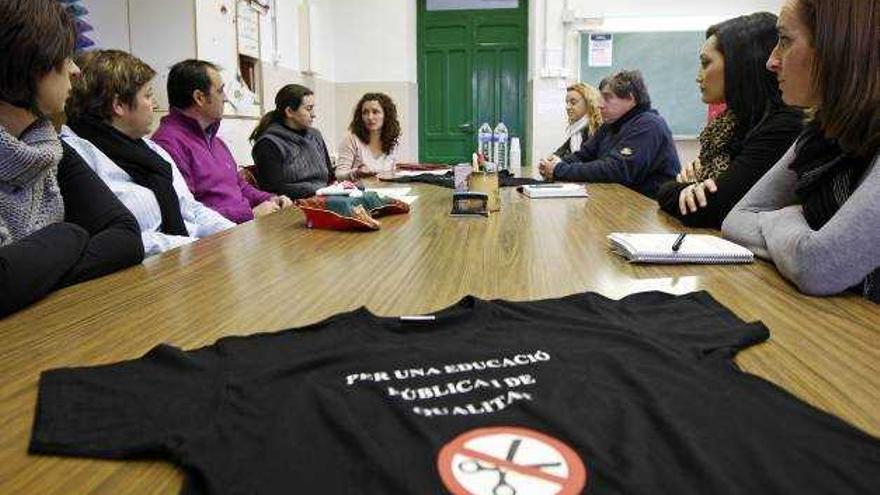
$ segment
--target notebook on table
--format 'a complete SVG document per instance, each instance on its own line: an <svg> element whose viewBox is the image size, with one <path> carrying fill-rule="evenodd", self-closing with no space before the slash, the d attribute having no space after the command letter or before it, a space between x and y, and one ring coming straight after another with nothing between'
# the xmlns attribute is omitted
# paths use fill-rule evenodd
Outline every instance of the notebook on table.
<svg viewBox="0 0 880 495"><path fill-rule="evenodd" d="M542 198L563 198L570 197L583 198L588 196L586 188L584 184L560 183L549 183L545 184L523 185L517 189L526 196L533 199Z"/></svg>
<svg viewBox="0 0 880 495"><path fill-rule="evenodd" d="M614 252L622 256L631 262L642 263L697 263L706 264L749 263L755 260L752 252L741 246L716 236L699 234L689 234L684 237L677 251L673 250L673 246L679 238L678 234L630 233L612 233L607 237Z"/></svg>

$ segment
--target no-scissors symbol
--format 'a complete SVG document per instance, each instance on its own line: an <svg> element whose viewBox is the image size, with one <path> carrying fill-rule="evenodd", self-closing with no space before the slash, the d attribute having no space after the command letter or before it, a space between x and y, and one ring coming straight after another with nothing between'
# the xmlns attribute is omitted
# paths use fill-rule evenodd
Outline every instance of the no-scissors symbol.
<svg viewBox="0 0 880 495"><path fill-rule="evenodd" d="M437 459L438 470L445 487L454 495L572 495L581 493L587 481L587 474L583 462L574 450L557 439L530 429L515 427L491 427L472 430L458 436L442 448Z"/></svg>

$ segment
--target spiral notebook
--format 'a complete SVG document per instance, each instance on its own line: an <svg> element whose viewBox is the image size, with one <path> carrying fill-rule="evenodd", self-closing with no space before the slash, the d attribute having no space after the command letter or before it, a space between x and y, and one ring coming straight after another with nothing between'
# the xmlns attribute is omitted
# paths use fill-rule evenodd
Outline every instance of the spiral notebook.
<svg viewBox="0 0 880 495"><path fill-rule="evenodd" d="M679 236L678 234L628 233L613 233L607 236L613 251L631 262L642 263L691 263L708 264L749 263L754 261L754 256L752 252L741 246L716 236L696 234L688 234L682 241L678 250L674 251L672 247Z"/></svg>

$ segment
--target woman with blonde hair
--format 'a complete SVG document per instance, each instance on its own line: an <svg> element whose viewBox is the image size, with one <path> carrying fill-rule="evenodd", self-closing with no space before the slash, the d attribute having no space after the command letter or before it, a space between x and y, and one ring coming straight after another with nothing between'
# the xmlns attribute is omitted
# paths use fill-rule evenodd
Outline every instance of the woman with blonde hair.
<svg viewBox="0 0 880 495"><path fill-rule="evenodd" d="M599 103L601 99L601 93L591 85L579 82L569 86L565 96L566 110L569 123L565 132L565 142L553 153L557 156L561 157L579 150L582 143L588 141L595 133L602 124L602 119L599 109Z"/></svg>

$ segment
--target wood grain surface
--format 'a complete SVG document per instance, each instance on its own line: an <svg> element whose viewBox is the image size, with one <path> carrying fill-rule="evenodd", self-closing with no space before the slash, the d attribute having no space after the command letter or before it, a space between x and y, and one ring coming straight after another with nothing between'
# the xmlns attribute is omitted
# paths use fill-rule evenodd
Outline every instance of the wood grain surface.
<svg viewBox="0 0 880 495"><path fill-rule="evenodd" d="M822 299L801 295L765 261L743 266L633 265L610 253L605 236L612 231L673 232L682 228L647 198L617 185L589 185L590 198L529 200L510 189L502 190L503 210L489 219L450 218L451 191L434 186L412 185L418 197L409 215L383 218L381 231L366 233L308 230L300 212L289 209L147 260L141 265L58 293L0 322L0 494L177 494L183 474L169 463L154 461L106 461L27 455L40 372L49 368L103 364L139 357L161 342L189 349L213 343L217 338L301 326L362 305L381 315L417 314L438 310L469 294L491 299L530 300L593 290L615 299L637 291L658 290L679 294L704 289L745 320L762 320L771 330L771 340L741 353L736 360L743 370L768 379L815 406L836 415L875 436L880 436L880 308L852 294Z"/></svg>

